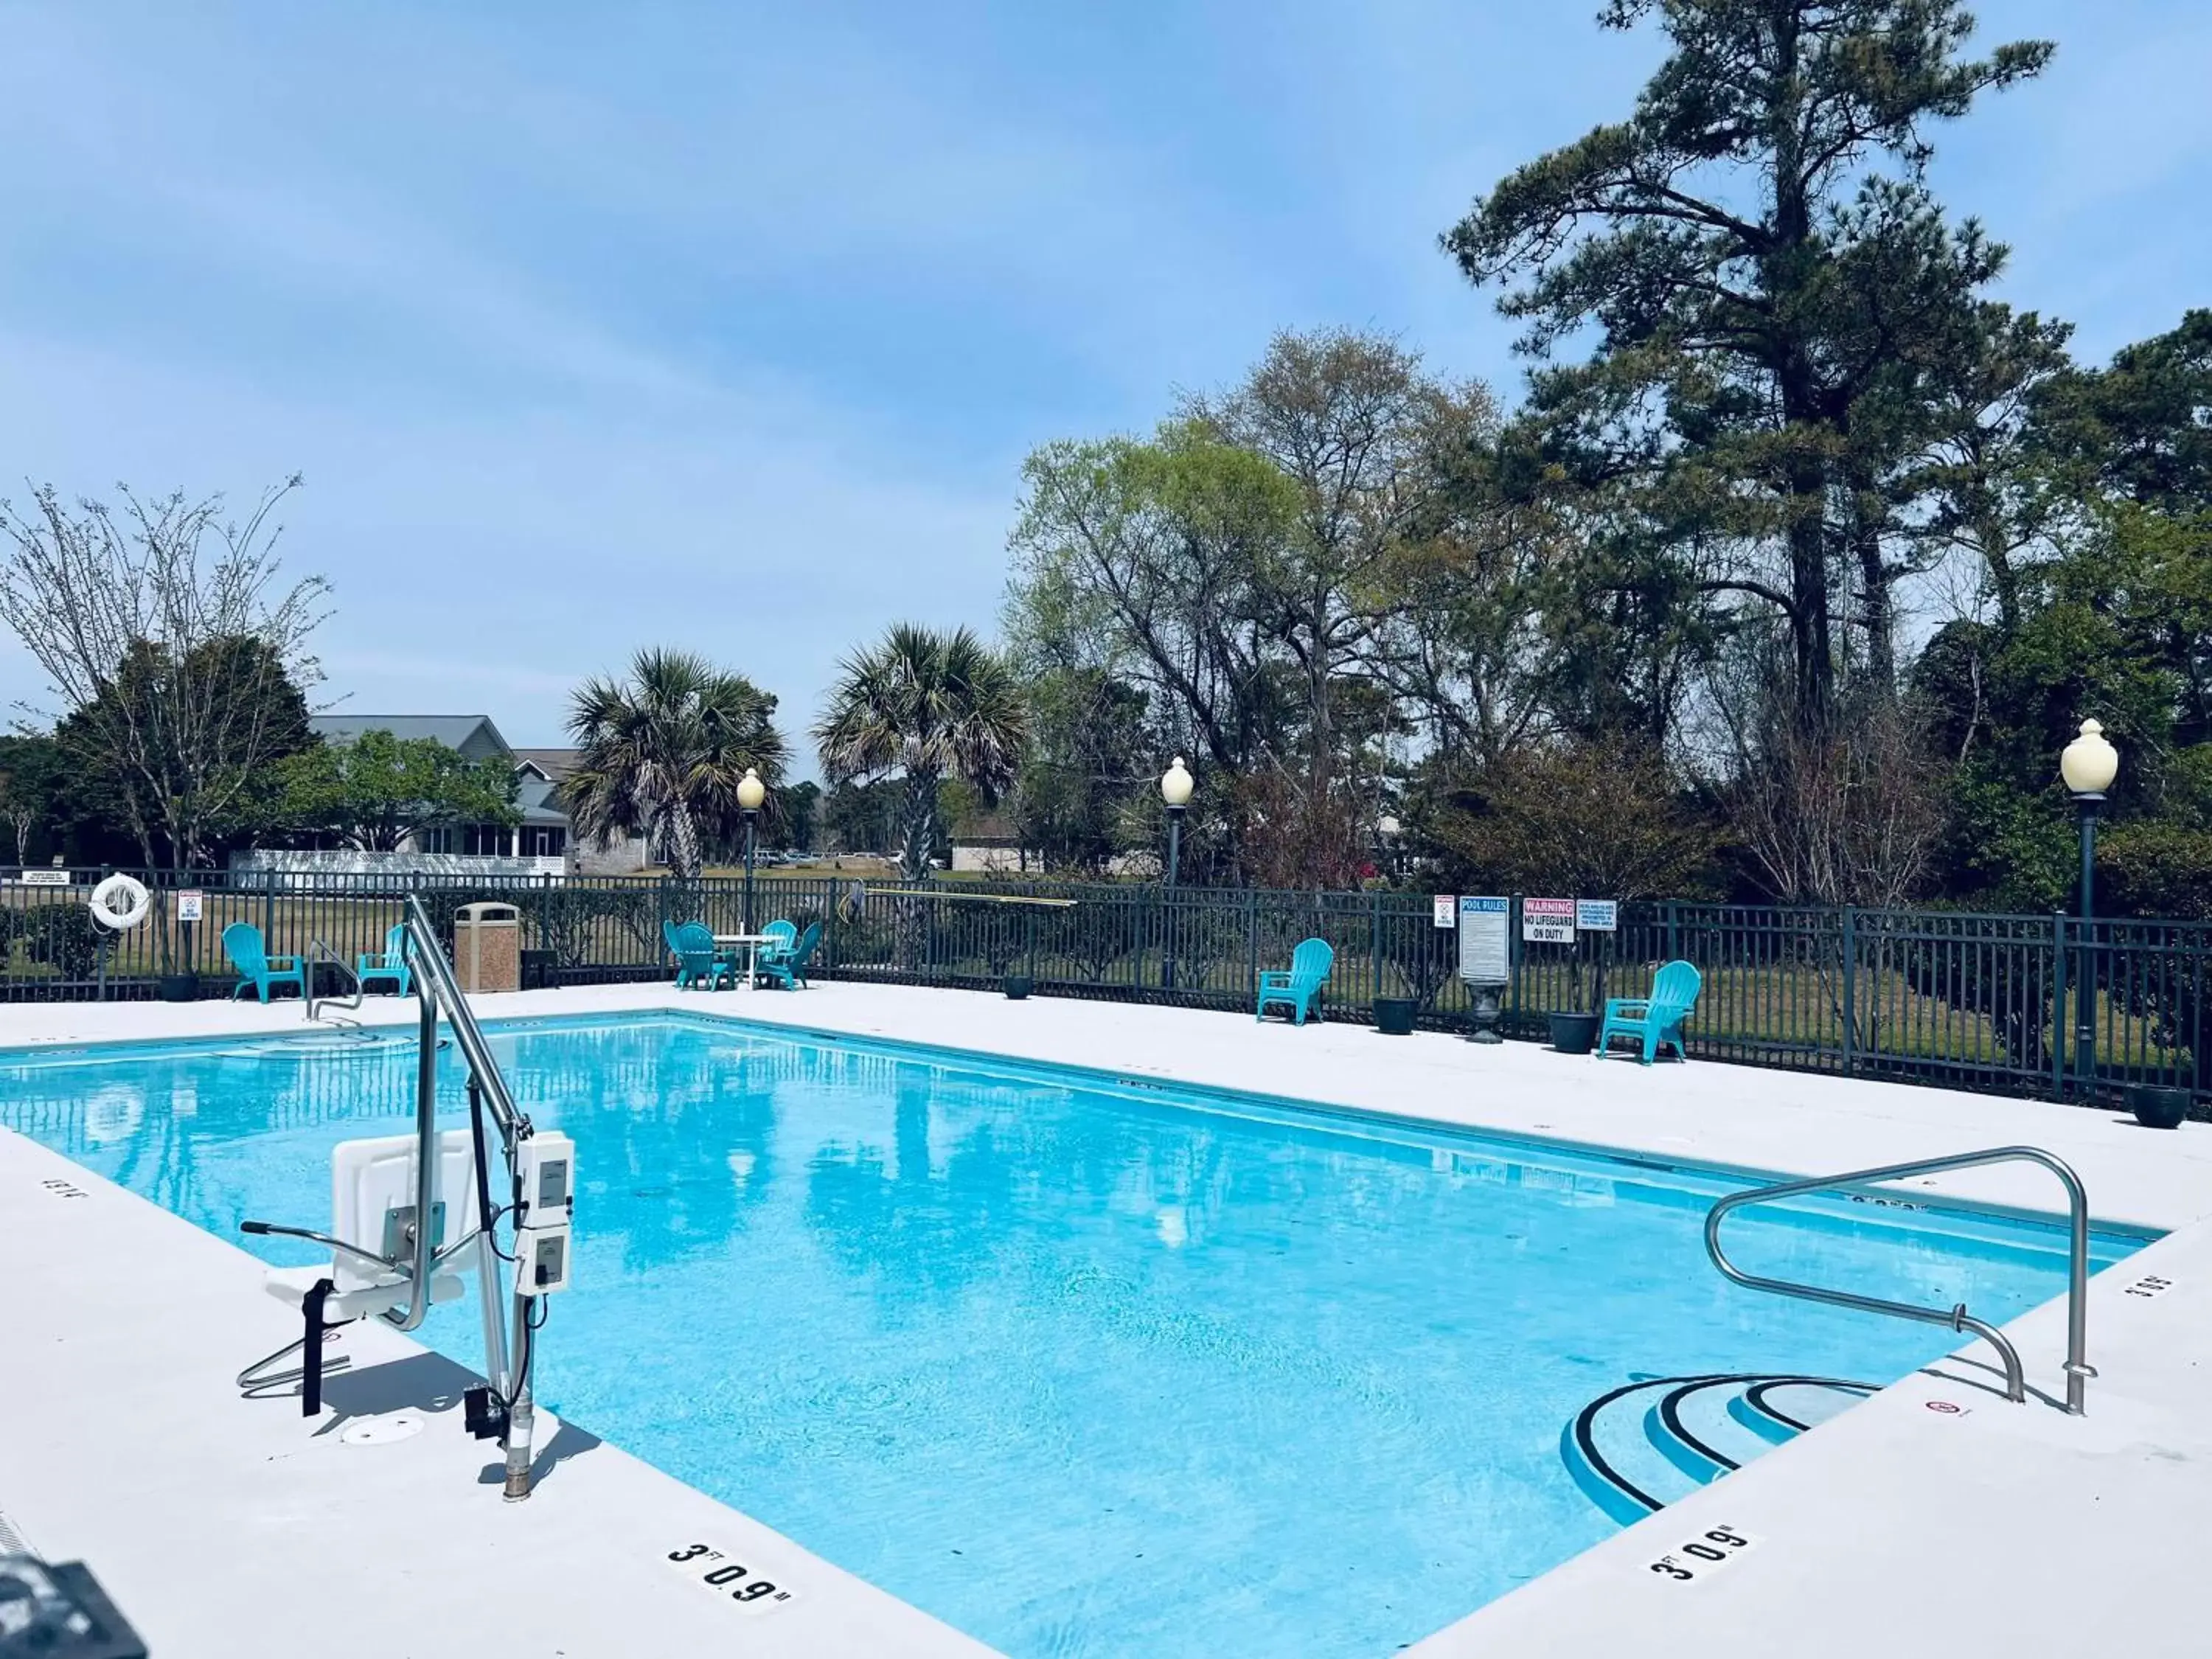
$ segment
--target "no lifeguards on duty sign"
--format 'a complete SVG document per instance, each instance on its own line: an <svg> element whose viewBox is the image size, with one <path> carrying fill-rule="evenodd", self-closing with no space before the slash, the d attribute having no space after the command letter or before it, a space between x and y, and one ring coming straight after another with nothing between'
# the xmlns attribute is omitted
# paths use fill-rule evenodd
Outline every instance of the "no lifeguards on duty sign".
<svg viewBox="0 0 2212 1659"><path fill-rule="evenodd" d="M1573 899L1528 897L1522 902L1523 942L1573 944L1576 937L1576 902Z"/></svg>

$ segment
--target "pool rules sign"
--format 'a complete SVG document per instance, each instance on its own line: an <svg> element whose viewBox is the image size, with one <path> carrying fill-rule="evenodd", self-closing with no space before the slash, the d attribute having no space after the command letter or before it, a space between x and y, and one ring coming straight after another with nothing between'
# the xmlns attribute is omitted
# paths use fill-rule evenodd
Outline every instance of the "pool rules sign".
<svg viewBox="0 0 2212 1659"><path fill-rule="evenodd" d="M1511 979L1510 927L1510 901L1504 896L1462 896L1458 901L1459 976L1474 984L1504 985Z"/></svg>

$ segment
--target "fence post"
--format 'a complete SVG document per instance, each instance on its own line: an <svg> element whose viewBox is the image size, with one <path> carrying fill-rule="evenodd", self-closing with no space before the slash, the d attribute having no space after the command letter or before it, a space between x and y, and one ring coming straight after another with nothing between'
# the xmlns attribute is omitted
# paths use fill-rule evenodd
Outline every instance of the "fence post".
<svg viewBox="0 0 2212 1659"><path fill-rule="evenodd" d="M1668 900L1664 904L1664 921L1667 944L1666 960L1680 959L1678 904L1675 901Z"/></svg>
<svg viewBox="0 0 2212 1659"><path fill-rule="evenodd" d="M1256 1003L1258 970L1258 890L1249 886L1244 890L1248 923L1248 979L1245 1000Z"/></svg>
<svg viewBox="0 0 2212 1659"><path fill-rule="evenodd" d="M1370 1004L1382 996L1382 906L1380 889L1370 894Z"/></svg>
<svg viewBox="0 0 2212 1659"><path fill-rule="evenodd" d="M1516 893L1511 896L1510 902L1508 935L1510 982L1509 1010L1504 1024L1508 1030L1518 1032L1522 1006L1522 981L1525 953L1522 940L1522 896Z"/></svg>
<svg viewBox="0 0 2212 1659"><path fill-rule="evenodd" d="M2048 1061L2055 1097L2063 1097L2066 1073L2065 1012L2068 994L2066 964L2065 918L2063 913L2054 913L2051 918L2050 972L2047 978L2048 1006L2037 1013L2039 1019L2046 1012L2050 1018L2050 1052Z"/></svg>
<svg viewBox="0 0 2212 1659"><path fill-rule="evenodd" d="M1855 1073L1857 1041L1855 999L1855 972L1857 956L1855 922L1855 906L1845 904L1841 913L1843 1058L1844 1072L1848 1076Z"/></svg>

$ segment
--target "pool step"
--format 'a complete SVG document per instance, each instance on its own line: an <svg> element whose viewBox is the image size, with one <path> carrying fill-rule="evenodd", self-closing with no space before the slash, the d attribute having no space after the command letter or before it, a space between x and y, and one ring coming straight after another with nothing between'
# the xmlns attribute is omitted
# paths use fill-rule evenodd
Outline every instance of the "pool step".
<svg viewBox="0 0 2212 1659"><path fill-rule="evenodd" d="M1674 1376L1638 1377L1595 1399L1568 1424L1561 1436L1562 1459L1582 1490L1601 1509L1625 1524L1666 1505L1835 1414L1875 1390L1872 1385L1840 1379L1769 1373L1714 1373Z"/></svg>

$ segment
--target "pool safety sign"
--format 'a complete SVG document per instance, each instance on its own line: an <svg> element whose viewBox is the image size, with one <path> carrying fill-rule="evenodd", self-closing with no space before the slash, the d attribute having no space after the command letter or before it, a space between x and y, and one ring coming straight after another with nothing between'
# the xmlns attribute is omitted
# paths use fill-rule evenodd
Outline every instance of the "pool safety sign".
<svg viewBox="0 0 2212 1659"><path fill-rule="evenodd" d="M204 895L201 890L179 890L176 895L176 919L180 922L198 922L204 919Z"/></svg>
<svg viewBox="0 0 2212 1659"><path fill-rule="evenodd" d="M1458 896L1450 895L1435 895L1432 899L1432 925L1435 929L1449 930L1456 926Z"/></svg>
<svg viewBox="0 0 2212 1659"><path fill-rule="evenodd" d="M1575 902L1575 926L1582 931L1609 933L1618 931L1619 902L1615 900L1577 899Z"/></svg>
<svg viewBox="0 0 2212 1659"><path fill-rule="evenodd" d="M1576 934L1576 901L1564 898L1527 897L1522 900L1522 936L1524 942L1573 944Z"/></svg>
<svg viewBox="0 0 2212 1659"><path fill-rule="evenodd" d="M1510 902L1507 897L1462 896L1458 899L1459 976L1476 984L1504 984L1511 979L1510 932Z"/></svg>

